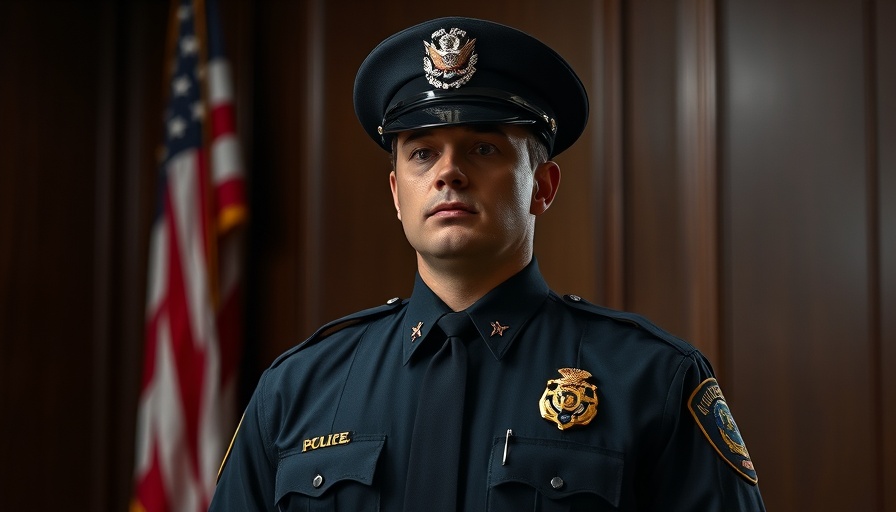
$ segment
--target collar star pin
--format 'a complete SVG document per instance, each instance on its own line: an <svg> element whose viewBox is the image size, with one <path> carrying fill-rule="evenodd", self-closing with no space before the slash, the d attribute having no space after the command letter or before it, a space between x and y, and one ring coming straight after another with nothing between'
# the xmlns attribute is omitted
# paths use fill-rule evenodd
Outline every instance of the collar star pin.
<svg viewBox="0 0 896 512"><path fill-rule="evenodd" d="M503 338L503 333L511 326L503 326L497 321L490 323L493 329L490 335L491 338L497 334Z"/></svg>
<svg viewBox="0 0 896 512"><path fill-rule="evenodd" d="M410 335L411 342L413 342L422 335L421 331L422 325L423 327L423 323L421 320L416 326L412 327L411 337Z"/></svg>
<svg viewBox="0 0 896 512"><path fill-rule="evenodd" d="M556 424L561 431L576 426L583 426L589 424L596 414L598 402L596 386L585 380L593 375L584 370L573 368L562 368L557 371L563 376L559 379L548 380L546 389L540 400L539 406L542 417Z"/></svg>

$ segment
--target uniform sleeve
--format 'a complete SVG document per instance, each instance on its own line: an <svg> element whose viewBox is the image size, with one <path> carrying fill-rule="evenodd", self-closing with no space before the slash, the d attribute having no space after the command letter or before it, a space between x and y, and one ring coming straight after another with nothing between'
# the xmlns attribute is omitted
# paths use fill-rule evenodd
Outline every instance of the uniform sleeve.
<svg viewBox="0 0 896 512"><path fill-rule="evenodd" d="M276 460L266 425L264 410L265 401L264 386L268 373L265 373L253 395L234 436L231 446L223 463L213 498L209 508L209 512L242 511L276 511L273 497L276 474Z"/></svg>
<svg viewBox="0 0 896 512"><path fill-rule="evenodd" d="M664 442L660 444L649 477L644 483L645 488L639 494L647 498L644 509L668 512L675 511L714 510L753 512L764 512L765 508L758 488L756 474L742 438L710 366L703 356L696 352L684 357L671 382L664 414L663 429Z"/></svg>

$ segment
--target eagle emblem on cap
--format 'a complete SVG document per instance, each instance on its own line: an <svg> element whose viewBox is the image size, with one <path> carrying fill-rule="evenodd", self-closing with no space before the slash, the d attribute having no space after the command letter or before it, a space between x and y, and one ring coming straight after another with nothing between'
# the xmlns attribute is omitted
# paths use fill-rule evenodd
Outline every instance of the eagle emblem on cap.
<svg viewBox="0 0 896 512"><path fill-rule="evenodd" d="M450 30L440 29L432 34L432 42L423 41L426 52L424 59L424 71L428 82L435 87L443 89L458 88L467 83L476 70L475 65L479 56L474 52L476 39L467 37L466 31L458 28L451 28Z"/></svg>

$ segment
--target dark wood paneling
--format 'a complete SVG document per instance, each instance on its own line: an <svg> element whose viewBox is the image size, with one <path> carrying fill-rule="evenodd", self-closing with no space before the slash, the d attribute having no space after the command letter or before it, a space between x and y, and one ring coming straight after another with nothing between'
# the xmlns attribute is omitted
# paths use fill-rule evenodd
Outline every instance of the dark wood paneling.
<svg viewBox="0 0 896 512"><path fill-rule="evenodd" d="M48 17L40 10L18 3L3 3L0 7L0 63L5 77L0 81L0 177L0 289L0 409L3 417L0 450L0 493L5 506L22 510L36 507L35 501L67 496L78 506L85 507L90 487L84 475L86 463L90 460L92 374L103 370L94 366L90 337L95 328L93 311L94 247L93 225L96 196L94 184L98 96L95 70L99 41L92 28L98 9L57 1L43 7L55 9L59 16Z"/></svg>
<svg viewBox="0 0 896 512"><path fill-rule="evenodd" d="M360 1L341 3L328 2L322 13L324 30L320 58L324 66L320 95L325 115L319 126L319 144L311 150L320 152L315 159L319 167L307 172L319 173L321 218L319 242L321 251L321 284L314 299L319 301L319 323L364 308L382 304L391 297L408 295L412 284L414 263L413 253L405 241L393 208L388 182L390 167L388 155L366 136L355 116L352 99L355 72L371 49L401 25L415 23L425 14L409 7L389 14L377 4Z"/></svg>
<svg viewBox="0 0 896 512"><path fill-rule="evenodd" d="M580 76L589 94L590 108L590 121L579 141L572 148L555 158L561 169L561 182L558 194L549 211L537 220L535 253L546 279L558 293L574 293L594 301L601 301L603 297L598 284L606 275L605 267L599 256L603 242L598 236L605 222L605 204L600 198L600 165L598 148L588 143L597 136L595 120L604 115L597 100L595 82L606 70L608 63L603 60L609 53L619 49L611 47L599 52L593 41L602 31L600 23L610 21L601 14L602 2L579 2L570 4L568 9L557 9L549 4L535 3L517 19L506 17L497 20L517 27L534 35L551 46L567 60Z"/></svg>
<svg viewBox="0 0 896 512"><path fill-rule="evenodd" d="M64 500L67 508L82 510L125 510L130 494L136 397L142 347L146 238L153 194L155 149L160 131L161 49L163 45L167 4L148 1L129 3L127 9L113 2L20 1L0 3L0 65L9 79L0 80L0 243L0 386L0 406L5 418L0 434L0 493L4 507L20 510L50 510Z"/></svg>
<svg viewBox="0 0 896 512"><path fill-rule="evenodd" d="M113 60L100 70L100 75L111 87L111 95L100 91L99 97L112 125L106 130L100 130L99 158L109 167L109 196L100 198L110 213L105 230L109 241L104 258L112 264L104 269L107 289L98 291L106 294L111 307L104 325L98 325L98 332L104 333L107 353L96 355L111 387L104 393L94 394L95 408L107 408L108 424L94 426L99 433L94 446L99 453L105 444L106 459L93 459L96 469L88 478L95 490L93 510L125 510L131 498L137 402L143 370L144 348L145 292L148 264L149 232L157 202L158 149L161 143L164 81L163 73L167 68L165 50L169 3L152 0L142 0L124 3L101 2L108 13L99 29L114 42ZM98 220L96 232L100 234L103 224Z"/></svg>
<svg viewBox="0 0 896 512"><path fill-rule="evenodd" d="M875 88L877 130L875 143L878 178L878 189L869 191L870 195L876 193L879 243L879 284L880 302L877 308L877 318L880 323L878 338L880 359L870 361L871 366L877 364L877 374L880 378L878 385L881 412L880 441L881 447L878 464L878 479L884 491L882 511L896 511L896 468L892 463L896 457L896 374L893 370L896 366L896 93L896 33L896 2L874 2L874 16L870 21L876 23L874 32L874 67L876 79Z"/></svg>
<svg viewBox="0 0 896 512"><path fill-rule="evenodd" d="M720 373L724 373L718 351L718 244L717 209L715 24L714 2L705 0L684 0L659 4L645 1L625 3L625 111L624 115L625 179L625 308L646 315L668 330L687 339L704 352Z"/></svg>
<svg viewBox="0 0 896 512"><path fill-rule="evenodd" d="M678 163L681 189L675 192L680 196L683 237L682 273L685 285L684 296L686 331L682 332L713 362L719 375L724 376L719 350L719 294L718 189L716 109L716 20L714 0L684 0L679 3L677 81L677 117Z"/></svg>
<svg viewBox="0 0 896 512"><path fill-rule="evenodd" d="M678 191L683 189L676 132L679 120L677 109L678 22L679 8L675 2L638 1L624 3L625 57L624 165L625 173L625 308L645 315L677 335L692 338L687 325L688 313L686 294L685 227Z"/></svg>
<svg viewBox="0 0 896 512"><path fill-rule="evenodd" d="M595 226L595 241L600 246L592 262L598 269L594 301L619 310L624 307L625 293L624 207L623 128L623 2L619 0L604 1L602 8L596 8L596 28L593 32L594 58L593 85L589 92L592 112L590 121L592 134L591 140L583 139L579 144L590 143L595 156L593 167L594 192L592 200L599 202Z"/></svg>
<svg viewBox="0 0 896 512"><path fill-rule="evenodd" d="M306 8L302 2L265 2L257 5L253 16L259 28L254 31L252 58L254 62L252 113L253 152L248 163L251 205L247 270L247 295L249 348L260 362L255 366L265 366L288 344L300 341L306 321L303 317L306 307L303 267L306 261L303 240L307 222L305 198L319 192L307 189L303 176L305 172L304 144L309 132L307 109L308 73L309 33L313 33ZM256 376L258 369L254 367L250 369Z"/></svg>
<svg viewBox="0 0 896 512"><path fill-rule="evenodd" d="M769 510L879 510L879 490L870 472L880 448L875 441L877 415L869 363L873 348L869 325L869 249L865 129L863 19L862 4L857 2L723 2L720 34L725 77L721 92L723 198L725 342L727 381L735 386L734 409L758 470Z"/></svg>

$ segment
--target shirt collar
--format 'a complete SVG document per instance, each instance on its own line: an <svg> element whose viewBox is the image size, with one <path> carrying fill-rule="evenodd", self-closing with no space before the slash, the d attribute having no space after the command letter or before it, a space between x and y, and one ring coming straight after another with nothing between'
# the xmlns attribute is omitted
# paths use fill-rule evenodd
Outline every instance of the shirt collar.
<svg viewBox="0 0 896 512"><path fill-rule="evenodd" d="M549 289L538 268L537 262L534 258L525 268L489 292L465 310L496 359L502 358L526 323L536 312L548 295ZM439 318L452 310L423 282L418 272L415 279L414 287L405 316L403 330L404 364L406 364L419 347L425 344L443 341L430 339L429 335Z"/></svg>

